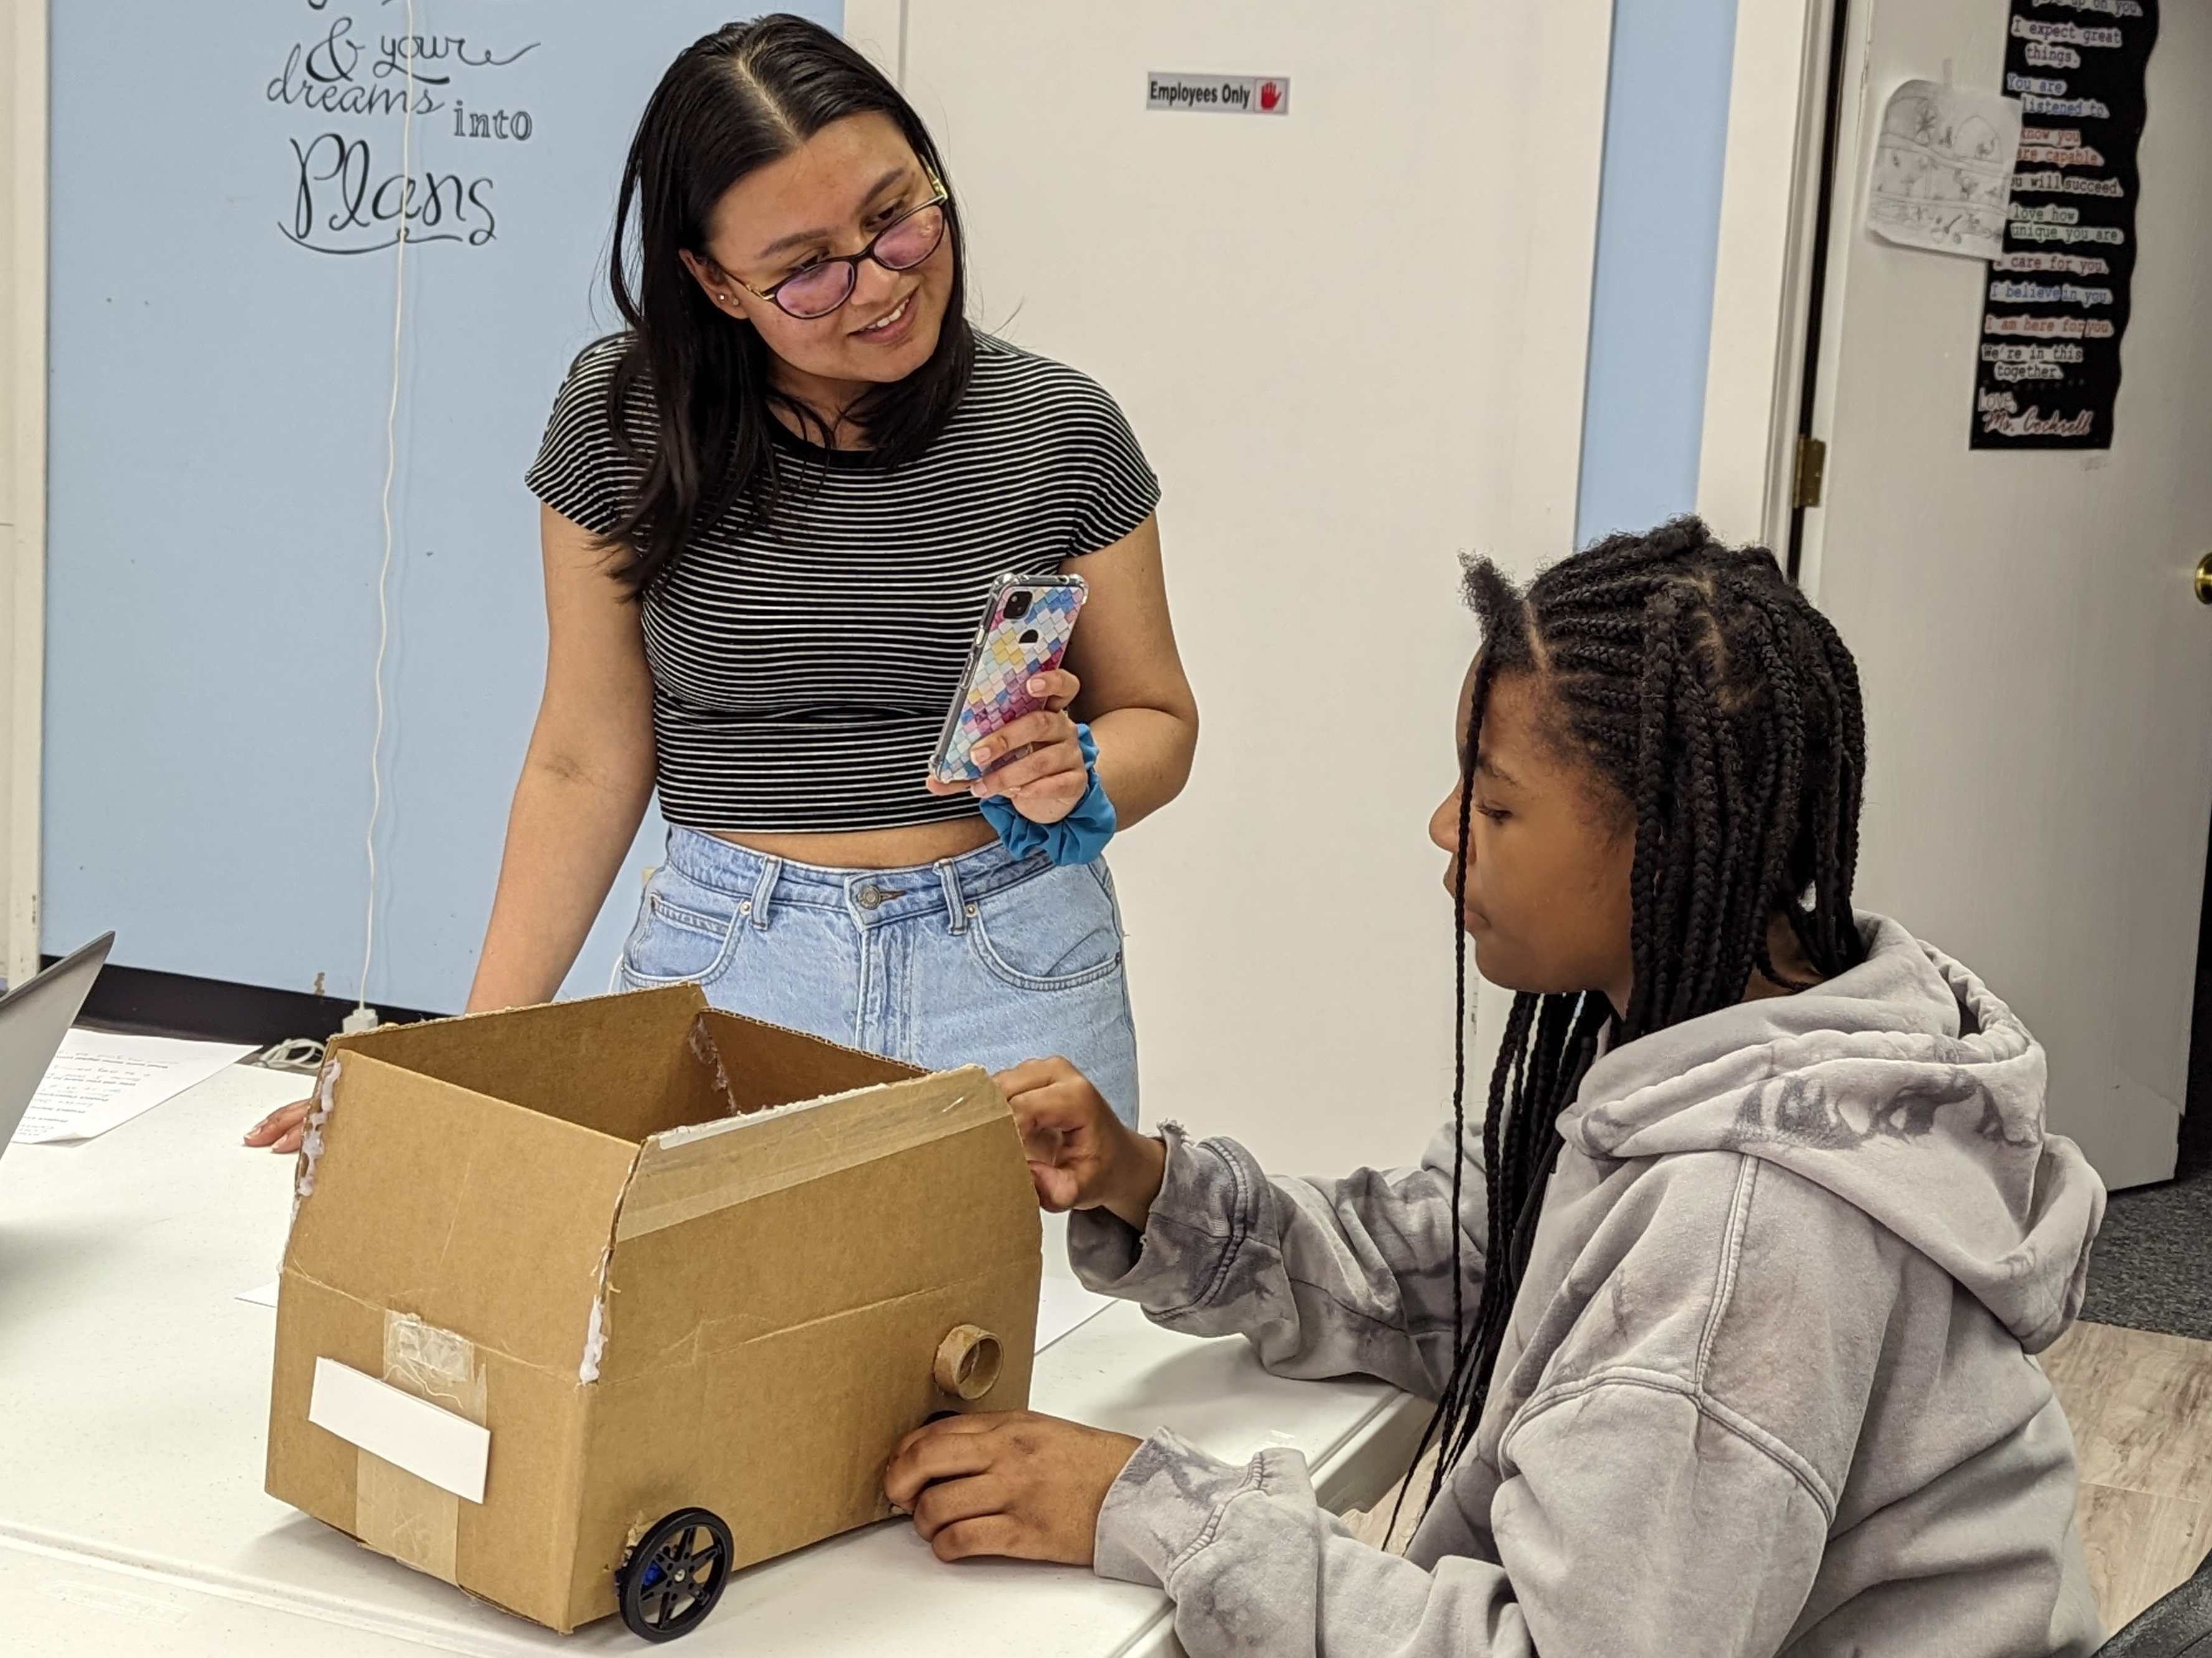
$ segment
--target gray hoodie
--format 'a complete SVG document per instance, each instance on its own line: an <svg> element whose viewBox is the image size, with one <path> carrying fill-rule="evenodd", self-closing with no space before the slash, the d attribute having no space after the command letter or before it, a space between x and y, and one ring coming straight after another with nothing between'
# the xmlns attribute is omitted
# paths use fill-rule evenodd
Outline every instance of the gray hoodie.
<svg viewBox="0 0 2212 1658"><path fill-rule="evenodd" d="M1098 1520L1097 1570L1167 1589L1189 1654L1654 1655L1811 1655L2034 1658L2092 1652L2102 1635L2073 1524L2077 1476L2069 1429L2035 1360L2077 1314L2105 1193L2074 1144L2044 1129L2045 1055L2014 1016L1966 969L1880 918L1863 917L1869 959L1810 992L1729 1007L1602 1055L1559 1121L1564 1142L1478 1435L1401 1559L1357 1541L1316 1503L1300 1455L1273 1448L1233 1467L1163 1430L1144 1444L1112 1488ZM1312 1378L1364 1372L1435 1399L1451 1363L1450 1128L1416 1167L1330 1181L1272 1180L1232 1141L1194 1142L1170 1126L1165 1181L1142 1236L1101 1211L1073 1218L1070 1256L1092 1287L1139 1301L1159 1324L1199 1334L1243 1333L1271 1371ZM1462 1198L1467 1308L1474 1306L1487 1227L1479 1171Z"/></svg>

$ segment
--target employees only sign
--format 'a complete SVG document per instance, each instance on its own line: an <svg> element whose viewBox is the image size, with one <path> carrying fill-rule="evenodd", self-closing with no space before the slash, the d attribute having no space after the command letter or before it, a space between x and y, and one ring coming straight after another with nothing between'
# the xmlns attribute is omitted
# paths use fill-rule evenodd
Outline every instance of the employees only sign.
<svg viewBox="0 0 2212 1658"><path fill-rule="evenodd" d="M1152 72L1148 76L1147 110L1157 110L1280 115L1288 113L1290 85L1288 76L1246 76Z"/></svg>

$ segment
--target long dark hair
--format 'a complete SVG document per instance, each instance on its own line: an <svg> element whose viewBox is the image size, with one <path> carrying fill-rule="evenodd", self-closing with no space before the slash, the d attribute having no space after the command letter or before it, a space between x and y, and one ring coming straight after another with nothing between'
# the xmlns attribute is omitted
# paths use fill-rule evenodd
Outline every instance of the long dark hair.
<svg viewBox="0 0 2212 1658"><path fill-rule="evenodd" d="M723 195L743 177L793 151L830 122L872 111L888 117L936 178L945 178L940 156L915 110L873 65L839 38L807 20L780 14L728 25L690 45L667 70L647 105L628 155L616 218L608 280L629 335L610 388L610 422L617 442L646 469L636 497L607 537L629 551L619 574L635 594L653 586L695 533L734 507L767 513L782 480L772 434L776 404L830 440L818 416L773 387L769 350L757 330L717 311L682 263L681 252L704 258L711 216ZM903 380L873 389L849 412L866 433L876 464L893 467L915 457L941 431L968 386L975 343L964 313L964 246L957 203L945 208L954 274L937 345L928 361ZM649 410L654 439L641 444L626 416Z"/></svg>
<svg viewBox="0 0 2212 1658"><path fill-rule="evenodd" d="M1483 645L1472 686L1459 805L1459 902L1455 909L1460 1011L1453 1091L1455 1363L1415 1460L1438 1445L1431 1502L1476 1432L1528 1261L1543 1191L1561 1144L1555 1119L1575 1096L1609 1023L1616 1045L1738 1002L1754 973L1795 988L1769 953L1769 924L1782 916L1810 966L1825 979L1864 959L1851 906L1864 762L1864 726L1855 663L1834 629L1784 577L1769 550L1723 547L1696 517L1683 517L1645 535L1615 535L1550 568L1522 591L1486 558L1468 563L1464 591L1482 624ZM1459 1210L1465 1136L1465 888L1474 767L1486 703L1501 675L1534 678L1563 738L1634 817L1631 1002L1617 1019L1602 993L1516 995L1492 1079L1481 1136L1488 1223L1483 1288L1471 1321L1462 1306Z"/></svg>

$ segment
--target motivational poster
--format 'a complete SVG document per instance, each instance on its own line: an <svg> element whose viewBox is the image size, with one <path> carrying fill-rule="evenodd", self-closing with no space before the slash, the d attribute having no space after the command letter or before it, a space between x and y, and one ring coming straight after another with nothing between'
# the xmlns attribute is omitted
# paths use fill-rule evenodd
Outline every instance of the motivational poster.
<svg viewBox="0 0 2212 1658"><path fill-rule="evenodd" d="M1971 446L1978 449L2045 448L2103 449L2111 446L2136 243L2137 145L2144 123L2146 67L2157 31L2157 0L2010 0L2003 90L2021 103L2023 116L2001 252L1991 259L1981 318Z"/></svg>

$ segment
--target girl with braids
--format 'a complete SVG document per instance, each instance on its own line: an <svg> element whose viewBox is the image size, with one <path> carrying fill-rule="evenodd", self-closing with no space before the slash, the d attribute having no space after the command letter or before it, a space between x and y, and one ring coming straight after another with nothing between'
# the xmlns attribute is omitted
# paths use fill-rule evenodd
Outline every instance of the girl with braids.
<svg viewBox="0 0 2212 1658"><path fill-rule="evenodd" d="M1850 902L1865 746L1855 665L1839 638L1761 550L1728 550L1688 519L1595 544L1518 589L1484 561L1467 578L1485 637L1461 704L1461 777L1431 821L1465 940L1485 977L1517 992L1478 1133L1462 1104L1417 1167L1326 1181L1267 1177L1235 1143L1133 1133L1064 1061L1031 1062L1006 1075L1043 1204L1072 1210L1070 1254L1084 1278L1193 1333L1243 1333L1271 1370L1299 1376L1373 1374L1437 1400L1420 1522L1403 1559L1358 1542L1316 1503L1301 1458L1278 1448L1233 1467L1164 1431L1144 1442L1033 1415L952 1417L900 1446L884 1485L943 1558L1000 1553L1092 1564L1100 1574L1165 1588L1191 1655L2083 1655L2101 1639L2073 1520L2077 1479L2069 1432L2035 1353L2076 1315L2104 1193L2073 1144L2044 1130L2044 1056L2014 1014L1965 967Z"/></svg>

